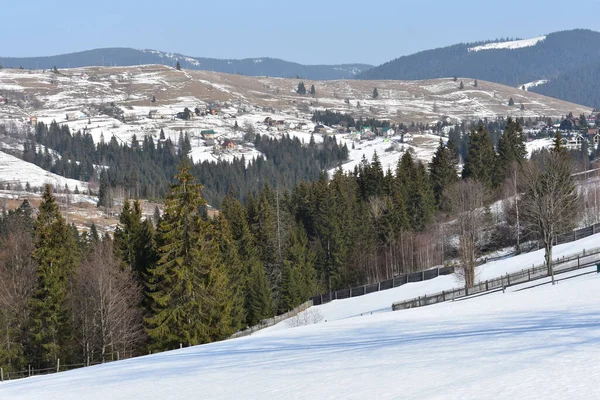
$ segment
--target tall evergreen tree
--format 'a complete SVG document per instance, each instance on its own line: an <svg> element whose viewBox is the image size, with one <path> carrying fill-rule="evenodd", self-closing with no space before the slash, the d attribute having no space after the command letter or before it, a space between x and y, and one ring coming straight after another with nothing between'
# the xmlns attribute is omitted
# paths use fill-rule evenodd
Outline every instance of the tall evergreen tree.
<svg viewBox="0 0 600 400"><path fill-rule="evenodd" d="M515 164L521 166L526 159L527 153L522 127L517 120L512 120L512 118L508 118L503 134L500 138L498 144L498 155L496 161L496 169L494 179L495 186L499 186L508 176L511 166Z"/></svg>
<svg viewBox="0 0 600 400"><path fill-rule="evenodd" d="M375 99L377 99L379 95L378 90L376 87L373 90L372 94L372 98Z"/></svg>
<svg viewBox="0 0 600 400"><path fill-rule="evenodd" d="M153 314L146 319L148 333L152 341L152 348L162 350L177 348L180 344L193 345L208 342L221 338L233 331L231 319L231 306L225 300L229 298L227 277L220 259L210 223L200 218L199 209L205 202L201 196L201 185L197 184L189 171L190 166L184 163L176 176L177 183L173 185L165 204L165 212L159 228L160 246L158 250L159 258L158 264L149 270L150 278L149 293Z"/></svg>
<svg viewBox="0 0 600 400"><path fill-rule="evenodd" d="M291 232L286 249L287 249L283 264L281 295L279 301L278 312L285 312L294 308L308 300L310 297L316 294L317 284L316 270L315 269L316 255L308 246L308 238L303 227L300 226Z"/></svg>
<svg viewBox="0 0 600 400"><path fill-rule="evenodd" d="M456 158L453 151L443 144L441 140L429 166L431 181L437 207L441 210L443 203L443 191L458 180L458 176Z"/></svg>
<svg viewBox="0 0 600 400"><path fill-rule="evenodd" d="M37 280L33 297L30 304L31 316L29 331L31 335L31 352L30 357L37 367L44 367L55 366L58 359L68 361L70 354L70 342L72 335L71 316L67 302L70 292L70 283L73 276L78 259L78 251L76 241L71 229L66 223L52 194L50 185L46 185L35 226L35 249L32 256L38 265Z"/></svg>
<svg viewBox="0 0 600 400"><path fill-rule="evenodd" d="M481 124L477 129L472 131L469 140L467 155L462 173L463 179L471 178L479 181L489 188L493 187L494 164L495 154L489 134L486 128Z"/></svg>

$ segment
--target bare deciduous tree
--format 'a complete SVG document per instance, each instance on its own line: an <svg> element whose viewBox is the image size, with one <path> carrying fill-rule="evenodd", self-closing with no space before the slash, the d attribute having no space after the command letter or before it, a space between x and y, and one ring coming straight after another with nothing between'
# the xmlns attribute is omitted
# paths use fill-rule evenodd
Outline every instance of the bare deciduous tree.
<svg viewBox="0 0 600 400"><path fill-rule="evenodd" d="M522 185L523 198L522 205L522 216L527 228L540 236L545 248L545 264L554 284L554 277L552 265L552 257L553 239L559 234L574 228L577 211L577 196L574 178L572 176L572 164L565 154L554 152L543 152L540 156L530 162L524 170Z"/></svg>
<svg viewBox="0 0 600 400"><path fill-rule="evenodd" d="M0 343L0 353L4 355L0 362L10 368L20 368L19 361L23 354L22 339L23 329L28 320L28 305L32 295L36 280L36 265L31 257L34 247L33 236L31 230L25 226L25 221L17 218L13 218L5 227L7 232L0 236L0 325L2 329Z"/></svg>
<svg viewBox="0 0 600 400"><path fill-rule="evenodd" d="M466 287L473 287L475 279L475 264L476 258L482 243L484 229L488 214L486 203L488 196L487 188L482 183L469 179L459 182L447 189L445 196L449 203L450 209L455 213L456 219L453 224L455 226L459 239L459 252L461 260L461 266L457 272L460 276L464 277Z"/></svg>
<svg viewBox="0 0 600 400"><path fill-rule="evenodd" d="M121 358L134 353L143 336L141 311L139 305L141 298L141 290L129 271L121 270L119 260L114 257L111 241L104 241L98 243L87 258L82 262L75 288L76 294L76 308L75 312L78 329L78 336L84 358L93 361L105 361L118 358L117 351Z"/></svg>

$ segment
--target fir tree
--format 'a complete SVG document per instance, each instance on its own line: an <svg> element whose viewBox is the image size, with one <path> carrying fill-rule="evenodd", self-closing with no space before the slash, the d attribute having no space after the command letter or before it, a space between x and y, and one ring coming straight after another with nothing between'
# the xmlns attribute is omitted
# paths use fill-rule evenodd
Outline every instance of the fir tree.
<svg viewBox="0 0 600 400"><path fill-rule="evenodd" d="M515 106L513 105L515 104L513 99L511 96L508 103L509 106Z"/></svg>
<svg viewBox="0 0 600 400"><path fill-rule="evenodd" d="M558 131L555 136L553 143L552 151L556 153L562 154L566 154L567 151L562 142L562 136L560 132L561 131Z"/></svg>
<svg viewBox="0 0 600 400"><path fill-rule="evenodd" d="M46 185L35 226L35 249L31 257L38 263L37 280L30 306L31 316L29 331L31 336L31 357L36 366L41 367L55 366L58 358L64 361L68 361L70 340L72 336L71 317L67 302L69 294L69 283L73 276L78 257L77 244L72 230L66 223L52 194L50 185Z"/></svg>
<svg viewBox="0 0 600 400"><path fill-rule="evenodd" d="M438 208L441 209L443 204L443 194L445 190L458 180L457 165L455 156L452 150L443 144L441 138L439 145L429 165L432 186L436 202Z"/></svg>
<svg viewBox="0 0 600 400"><path fill-rule="evenodd" d="M282 273L281 294L278 308L280 313L288 311L303 303L316 293L317 285L315 265L316 259L316 254L308 248L308 238L305 231L302 227L299 227L292 231L289 237L286 254L284 258Z"/></svg>
<svg viewBox="0 0 600 400"><path fill-rule="evenodd" d="M176 64L176 70L179 70L177 71L181 70L181 66L179 61L177 61Z"/></svg>
<svg viewBox="0 0 600 400"><path fill-rule="evenodd" d="M375 99L377 99L379 95L377 88L375 87L373 90L372 94L372 98Z"/></svg>
<svg viewBox="0 0 600 400"><path fill-rule="evenodd" d="M477 129L472 131L469 140L467 151L467 155L462 173L463 179L472 178L481 182L489 188L493 186L494 165L495 155L487 129L481 124Z"/></svg>
<svg viewBox="0 0 600 400"><path fill-rule="evenodd" d="M316 93L316 92L314 84L312 84L310 90L310 94L314 97Z"/></svg>
<svg viewBox="0 0 600 400"><path fill-rule="evenodd" d="M301 95L305 95L306 94L306 90L304 82L300 82L297 87L297 88L296 92Z"/></svg>
<svg viewBox="0 0 600 400"><path fill-rule="evenodd" d="M496 162L496 170L494 176L494 182L496 187L500 185L507 177L511 167L515 164L521 167L527 155L523 130L518 121L508 118L504 131L498 142L498 154Z"/></svg>
<svg viewBox="0 0 600 400"><path fill-rule="evenodd" d="M210 224L200 218L199 209L205 202L201 196L201 185L197 184L189 171L189 165L183 164L176 175L177 183L173 185L165 204L165 212L159 228L160 246L158 250L159 258L157 265L150 269L149 295L153 314L146 319L148 333L152 341L152 348L162 350L175 348L182 344L193 345L212 341L232 332L231 309L225 300L229 294L227 290L228 281L219 258L218 251Z"/></svg>
<svg viewBox="0 0 600 400"><path fill-rule="evenodd" d="M100 186L98 194L98 201L97 206L100 207L111 208L113 204L112 196L107 174L106 170L102 170L100 177Z"/></svg>
<svg viewBox="0 0 600 400"><path fill-rule="evenodd" d="M464 85L463 81L461 81L459 87L460 90L463 90L464 89Z"/></svg>

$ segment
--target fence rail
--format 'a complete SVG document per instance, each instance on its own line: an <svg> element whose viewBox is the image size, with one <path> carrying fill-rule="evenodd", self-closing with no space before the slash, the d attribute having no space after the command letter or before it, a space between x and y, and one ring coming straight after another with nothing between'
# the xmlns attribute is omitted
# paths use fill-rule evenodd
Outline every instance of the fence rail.
<svg viewBox="0 0 600 400"><path fill-rule="evenodd" d="M391 279L379 282L335 291L318 295L311 298L313 305L321 305L336 300L359 296L379 291L391 289L407 283L424 281L438 277L438 276L452 274L455 268L451 266L426 270L407 274L403 274ZM563 244L584 238L600 232L600 223L574 231L556 236L554 240L555 245ZM544 247L540 241L532 241L523 246L523 252L528 252L537 250ZM480 259L476 264L477 267L488 262L499 260L515 254L511 254Z"/></svg>
<svg viewBox="0 0 600 400"><path fill-rule="evenodd" d="M471 288L463 287L426 295L408 300L397 302L392 304L392 310L394 311L424 306L452 300L490 293L512 286L521 284L545 278L549 276L547 267L543 264L537 266L493 279L479 282ZM554 274L560 274L592 266L600 262L600 247L555 260L552 264Z"/></svg>
<svg viewBox="0 0 600 400"><path fill-rule="evenodd" d="M258 331L263 329L277 324L278 323L293 317L312 306L313 304L312 300L308 300L308 301L304 303L292 310L280 315L264 320L259 324L238 332L229 337L229 339L237 338L250 335Z"/></svg>

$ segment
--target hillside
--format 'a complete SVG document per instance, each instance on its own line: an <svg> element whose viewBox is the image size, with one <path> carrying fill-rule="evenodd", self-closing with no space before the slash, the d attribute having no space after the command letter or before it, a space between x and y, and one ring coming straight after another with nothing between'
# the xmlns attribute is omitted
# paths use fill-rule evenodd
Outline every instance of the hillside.
<svg viewBox="0 0 600 400"><path fill-rule="evenodd" d="M529 90L548 96L562 99L600 109L600 61L593 64L587 65L571 70L562 73L547 83L539 86L531 87Z"/></svg>
<svg viewBox="0 0 600 400"><path fill-rule="evenodd" d="M373 117L408 124L412 122L435 122L446 116L456 121L502 116L525 117L560 117L572 112L576 114L591 111L586 107L542 96L516 88L479 80L476 88L471 77L461 77L455 82L451 79L434 79L419 81L387 81L342 80L322 81L243 76L204 71L186 70L178 71L173 68L157 65L147 65L138 67L96 67L60 70L56 73L50 71L0 70L0 92L14 104L26 97L22 108L8 112L14 117L24 118L27 114L55 118L59 121L64 120L66 112L92 108L112 102L124 108L127 113L143 117L148 115L149 110L156 109L164 116L170 116L184 108L218 102L235 104L235 108L243 114L243 110L269 109L288 116L308 113L316 109L338 110L359 117ZM314 85L315 95L298 95L295 90L302 80L307 89ZM373 88L378 88L379 96L372 99ZM0 105L0 114L6 113L7 107ZM508 100L512 97L516 106L508 106ZM465 89L459 87L461 80ZM165 125L169 121L158 121Z"/></svg>
<svg viewBox="0 0 600 400"><path fill-rule="evenodd" d="M599 398L600 390L595 383L600 374L597 358L600 336L598 274L561 281L557 286L547 285L518 292L527 285L464 301L448 302L426 307L389 313L390 300L378 298L379 293L338 301L308 310L322 312L326 320L313 325L291 328L285 324L249 337L171 351L67 372L0 383L0 397L15 399L58 398L62 399L151 398L187 399L201 395L211 399L248 398L342 398L480 399ZM441 277L431 281L409 284L388 291L398 301L405 291L422 294L439 285L439 279L452 285L451 277ZM515 257L508 268L513 270L530 261ZM585 245L575 242L568 245L572 251ZM496 268L494 277L508 269ZM493 265L489 264L485 273L492 273ZM581 272L594 272L589 268Z"/></svg>
<svg viewBox="0 0 600 400"><path fill-rule="evenodd" d="M553 33L532 39L494 42L465 43L437 49L429 50L398 58L359 74L358 79L427 79L457 76L465 76L515 86L520 86L527 83L544 79L552 80L564 73L583 66L600 62L600 33L588 30L574 30ZM595 90L591 87L583 88L587 96ZM575 101L575 96L564 97L561 91L561 99Z"/></svg>
<svg viewBox="0 0 600 400"><path fill-rule="evenodd" d="M590 113L591 109L515 88L479 80L476 88L473 80L465 78L416 81L362 81L358 80L304 81L306 88L315 87L315 96L296 94L300 79L254 77L195 70L180 70L158 64L136 67L93 67L39 71L5 69L0 71L0 95L7 101L0 105L0 145L15 154L21 154L26 136L33 129L29 120L50 124L54 121L73 132L89 134L95 143L132 144L134 136L138 141L149 135L156 142L168 139L177 146L181 135L189 139L189 154L195 162L229 162L244 155L247 162L262 154L251 142L243 138L247 132L281 138L288 135L305 143L309 143L315 124L311 119L313 111L328 109L351 115L356 119L374 118L408 126L413 123L436 124L440 121L453 124L486 118L492 119L508 116L529 118L544 117L560 118L572 111L575 115ZM377 150L384 168L394 168L400 156L406 151L412 150L418 159L429 162L441 138L424 129L417 133L412 142L401 144L399 136L395 138L373 137L367 140L357 133L339 132L333 128L326 128L313 138L317 144L334 137L341 146L347 146L350 156L343 168L351 171L364 155L370 160ZM224 193L212 191L218 183L203 178L208 200L218 205ZM136 180L145 175L143 193L158 181L149 168L132 173ZM73 171L69 177L87 181L90 177L90 159L79 158L73 161L87 164L84 172ZM176 116L187 109L199 112L188 120ZM53 171L73 170L67 159ZM316 179L320 171L313 171L314 175L294 177L299 181ZM204 130L214 130L214 140L208 142L202 134ZM269 119L282 122L277 127L264 122ZM232 148L223 146L228 139L234 141ZM379 97L372 98L374 86L378 89ZM510 97L514 100L515 106L508 106ZM236 181L234 185L241 187L243 182Z"/></svg>
<svg viewBox="0 0 600 400"><path fill-rule="evenodd" d="M62 68L72 68L94 66L135 66L147 64L159 64L174 67L178 61L182 68L255 76L294 77L299 76L304 78L317 80L354 78L358 74L372 67L365 64L325 65L304 65L279 59L264 57L237 60L233 59L218 59L186 56L181 54L171 53L152 50L141 50L129 48L104 48L46 57L32 57L22 58L0 57L0 64L7 68L43 69Z"/></svg>

